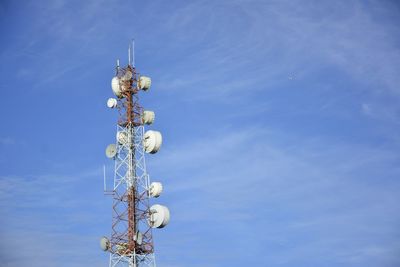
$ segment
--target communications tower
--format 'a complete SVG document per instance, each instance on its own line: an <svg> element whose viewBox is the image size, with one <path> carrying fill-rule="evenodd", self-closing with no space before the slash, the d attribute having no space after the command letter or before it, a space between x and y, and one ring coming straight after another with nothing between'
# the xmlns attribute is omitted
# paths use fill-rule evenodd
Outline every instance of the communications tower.
<svg viewBox="0 0 400 267"><path fill-rule="evenodd" d="M168 208L160 204L150 205L150 199L159 197L163 189L162 184L158 182L150 182L150 178L146 170L145 153L153 154L159 151L162 141L162 137L160 132L152 130L145 131L145 126L154 123L155 115L154 111L144 110L139 103L139 93L148 91L151 85L151 78L140 75L135 66L134 57L134 41L128 48L128 66L120 67L118 59L114 77L111 82L111 87L116 98L108 98L107 105L110 109L117 109L119 116L117 124L116 142L106 147L106 156L114 161L114 177L112 190L106 190L105 173L104 178L105 193L111 195L113 199L112 210L112 227L111 236L101 238L100 245L103 250L110 253L109 267L119 266L130 267L156 267L152 228L162 228L168 224L170 217Z"/></svg>

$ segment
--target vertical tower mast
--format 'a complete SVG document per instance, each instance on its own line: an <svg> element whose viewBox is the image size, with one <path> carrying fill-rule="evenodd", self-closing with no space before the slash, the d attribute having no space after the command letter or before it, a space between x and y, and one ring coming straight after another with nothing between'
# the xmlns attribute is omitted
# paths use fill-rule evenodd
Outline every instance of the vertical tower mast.
<svg viewBox="0 0 400 267"><path fill-rule="evenodd" d="M139 267L144 266L156 266L155 261L152 228L161 228L168 224L170 215L167 207L157 204L150 207L150 198L159 196L162 191L162 185L158 182L150 183L150 179L146 169L145 158L145 153L155 154L160 148L162 141L162 135L157 131L144 131L144 124L153 124L155 116L154 112L145 110L140 106L138 95L140 91L147 91L151 85L151 78L144 76L140 76L136 71L134 63L134 42L128 48L128 67L119 67L119 60L117 61L116 74L111 83L112 89L117 98L109 98L106 106L119 110L119 116L117 127L116 144L109 145L106 150L107 157L114 159L114 182L113 189L110 193L113 197L113 217L111 238L103 237L100 243L102 250L110 252L110 267L119 266Z"/></svg>

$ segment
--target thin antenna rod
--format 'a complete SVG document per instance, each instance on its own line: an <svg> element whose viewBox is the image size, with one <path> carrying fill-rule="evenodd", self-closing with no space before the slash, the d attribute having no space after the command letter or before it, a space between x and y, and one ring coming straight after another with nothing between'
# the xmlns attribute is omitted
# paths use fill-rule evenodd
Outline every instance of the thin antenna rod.
<svg viewBox="0 0 400 267"><path fill-rule="evenodd" d="M120 64L119 59L117 59L116 64L116 73L117 75L120 67Z"/></svg>
<svg viewBox="0 0 400 267"><path fill-rule="evenodd" d="M132 45L131 43L132 51L132 65L135 69L135 53L134 55L135 47L135 41L136 40L132 39Z"/></svg>
<svg viewBox="0 0 400 267"><path fill-rule="evenodd" d="M107 191L106 186L106 168L104 164L103 167L103 172L104 186L104 192L106 192Z"/></svg>
<svg viewBox="0 0 400 267"><path fill-rule="evenodd" d="M128 63L130 67L131 65L131 45L129 45L128 52Z"/></svg>

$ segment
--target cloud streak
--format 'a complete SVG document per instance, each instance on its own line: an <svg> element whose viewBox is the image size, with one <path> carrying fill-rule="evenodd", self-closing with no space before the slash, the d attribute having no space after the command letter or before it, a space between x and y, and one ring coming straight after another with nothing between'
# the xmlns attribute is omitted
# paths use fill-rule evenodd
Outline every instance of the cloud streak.
<svg viewBox="0 0 400 267"><path fill-rule="evenodd" d="M137 65L143 73L152 77L154 86L148 93L140 95L143 107L156 110L157 118L154 127L162 132L165 143L159 154L146 157L152 180L164 182L165 191L158 201L171 207L172 221L165 231L155 231L156 255L159 266L306 266L349 266L354 267L399 266L399 187L398 86L399 80L398 15L393 3L386 1L322 3L318 1L249 1L235 0L224 3L216 1L168 2L157 1L136 3L99 1L84 2L56 1L46 4L32 1L22 6L11 4L0 10L8 17L0 52L2 80L4 127L0 144L4 149L1 159L3 170L0 176L1 235L6 245L0 246L0 257L4 266L107 266L107 256L98 249L98 237L109 233L111 221L111 201L102 196L102 146L114 140L115 115L105 109L104 100L112 96L109 87L115 59L125 54L127 41L134 36L137 41ZM23 140L24 146L13 146Z"/></svg>
<svg viewBox="0 0 400 267"><path fill-rule="evenodd" d="M260 261L283 266L343 263L361 266L371 260L376 263L384 263L394 266L398 261L395 256L400 248L396 238L396 226L400 219L396 214L397 191L400 185L394 177L398 176L400 169L388 167L399 161L397 154L391 151L348 145L326 145L326 141L302 142L285 146L277 146L277 140L282 139L282 135L265 130L250 129L233 133L225 132L201 140L196 144L184 144L169 151L152 166L156 173L167 173L172 177L167 180L166 193L174 215L175 227L186 230L177 233L194 239L187 244L207 243L207 235L199 234L209 227L224 228L220 234L221 240L214 240L217 246L235 250L226 240L234 237L236 232L243 240L235 247L242 252L248 251L246 241L253 243L257 249L251 253ZM180 244L168 242L161 247L174 254ZM227 250L224 255L224 263L230 262ZM377 169L381 170L386 169L386 173L375 173ZM205 251L207 255L212 255L212 251ZM263 248L270 253L263 253ZM381 180L385 176L385 183ZM277 254L277 248L281 248Z"/></svg>

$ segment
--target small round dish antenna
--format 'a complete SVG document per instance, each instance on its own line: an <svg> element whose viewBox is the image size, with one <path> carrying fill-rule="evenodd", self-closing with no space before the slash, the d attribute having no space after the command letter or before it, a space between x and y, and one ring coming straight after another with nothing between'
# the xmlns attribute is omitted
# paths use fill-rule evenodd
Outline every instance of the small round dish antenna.
<svg viewBox="0 0 400 267"><path fill-rule="evenodd" d="M111 144L107 146L106 151L106 156L109 158L114 158L116 156L117 152L117 148L115 144Z"/></svg>
<svg viewBox="0 0 400 267"><path fill-rule="evenodd" d="M147 110L143 112L142 117L142 122L145 124L149 125L153 123L155 119L155 113L153 111L149 111Z"/></svg>
<svg viewBox="0 0 400 267"><path fill-rule="evenodd" d="M160 196L163 190L163 187L161 183L159 182L152 182L150 186L149 192L151 197L155 197L156 198Z"/></svg>
<svg viewBox="0 0 400 267"><path fill-rule="evenodd" d="M162 205L156 204L150 207L150 216L148 222L151 228L162 228L166 226L169 222L170 218L170 213L168 208Z"/></svg>
<svg viewBox="0 0 400 267"><path fill-rule="evenodd" d="M103 251L106 251L110 249L110 242L108 238L106 237L102 237L100 240L100 246Z"/></svg>
<svg viewBox="0 0 400 267"><path fill-rule="evenodd" d="M128 139L127 133L125 132L119 131L118 133L117 131L117 136L116 136L118 143L122 144L123 145L127 143Z"/></svg>
<svg viewBox="0 0 400 267"><path fill-rule="evenodd" d="M114 98L109 98L107 101L107 107L110 108L116 108L117 106L117 100Z"/></svg>
<svg viewBox="0 0 400 267"><path fill-rule="evenodd" d="M144 143L145 151L148 153L154 154L154 153L158 152L161 146L162 142L162 138L161 133L157 131L149 130L144 135Z"/></svg>
<svg viewBox="0 0 400 267"><path fill-rule="evenodd" d="M142 76L139 78L138 85L139 89L145 91L147 91L151 86L151 78L146 76Z"/></svg>

